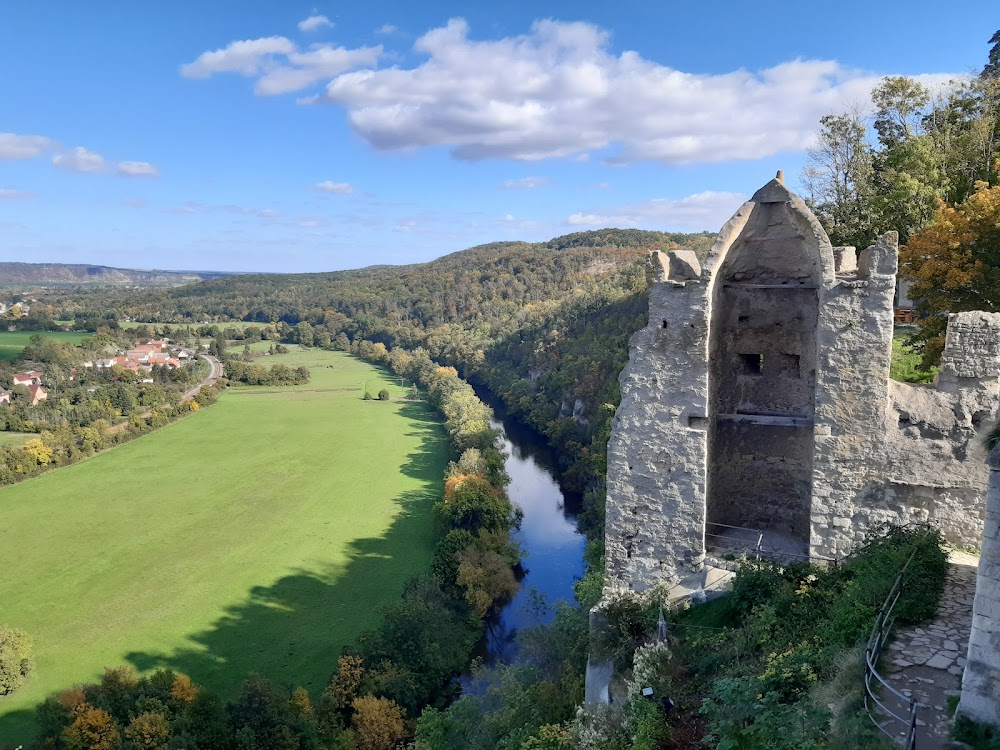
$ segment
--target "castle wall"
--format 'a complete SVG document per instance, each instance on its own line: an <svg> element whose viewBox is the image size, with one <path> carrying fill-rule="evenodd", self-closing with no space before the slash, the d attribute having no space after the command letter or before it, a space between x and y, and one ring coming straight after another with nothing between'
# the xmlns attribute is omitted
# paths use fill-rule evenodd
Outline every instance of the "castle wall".
<svg viewBox="0 0 1000 750"><path fill-rule="evenodd" d="M985 524L979 564L967 661L963 675L961 695L957 713L979 723L1000 726L1000 450L995 449L990 457L989 486L985 510Z"/></svg>
<svg viewBox="0 0 1000 750"><path fill-rule="evenodd" d="M844 274L822 292L817 340L818 354L812 512L811 517L810 553L824 558L844 555L864 533L868 518L857 510L858 499L881 485L885 458L884 437L887 420L887 397L893 328L892 300L894 291L898 244L895 232L881 237L877 245L862 252L856 274Z"/></svg>
<svg viewBox="0 0 1000 750"><path fill-rule="evenodd" d="M705 509L707 471L709 288L697 260L682 264L672 257L673 268L661 252L651 255L649 324L630 338L630 361L619 377L622 395L608 447L606 523L606 577L609 588L622 587L641 592L661 582L673 583L701 569L704 555ZM747 203L723 228L715 247L727 248L746 223L753 205Z"/></svg>
<svg viewBox="0 0 1000 750"><path fill-rule="evenodd" d="M714 279L710 350L710 403L708 521L727 525L778 530L808 541L813 447L812 427L816 365L816 332L820 275L818 238L795 220L795 209L782 196L779 202L759 202L742 234L728 251Z"/></svg>
<svg viewBox="0 0 1000 750"><path fill-rule="evenodd" d="M951 316L937 387L910 386L889 381L898 244L895 232L886 234L857 258L853 248L834 248L806 205L774 180L745 203L723 229L702 267L691 253L651 253L649 324L630 339L630 361L620 377L622 395L608 447L606 549L607 587L643 591L660 583L687 580L703 567L707 522L785 532L808 542L811 556L840 557L850 551L878 522L930 522L940 527L950 542L975 544L981 532L987 474L980 435L991 424L1000 406L1000 314L962 313Z"/></svg>

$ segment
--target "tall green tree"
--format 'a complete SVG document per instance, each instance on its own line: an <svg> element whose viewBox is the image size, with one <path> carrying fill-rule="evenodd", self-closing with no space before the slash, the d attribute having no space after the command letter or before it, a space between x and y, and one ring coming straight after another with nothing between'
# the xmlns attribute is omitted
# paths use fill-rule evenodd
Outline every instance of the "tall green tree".
<svg viewBox="0 0 1000 750"><path fill-rule="evenodd" d="M872 197L874 151L866 139L866 126L860 112L854 111L843 114L824 116L820 121L821 129L815 146L809 150L802 178L809 194L809 200L835 245L852 245L864 247L874 234Z"/></svg>

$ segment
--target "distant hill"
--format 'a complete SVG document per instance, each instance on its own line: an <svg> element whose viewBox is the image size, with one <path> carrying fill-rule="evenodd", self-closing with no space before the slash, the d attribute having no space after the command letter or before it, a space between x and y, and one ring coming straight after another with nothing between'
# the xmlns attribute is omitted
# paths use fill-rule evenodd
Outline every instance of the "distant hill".
<svg viewBox="0 0 1000 750"><path fill-rule="evenodd" d="M129 286L174 286L224 277L230 274L223 272L174 271L123 269L96 265L80 264L5 262L0 262L0 286L45 286L106 285Z"/></svg>

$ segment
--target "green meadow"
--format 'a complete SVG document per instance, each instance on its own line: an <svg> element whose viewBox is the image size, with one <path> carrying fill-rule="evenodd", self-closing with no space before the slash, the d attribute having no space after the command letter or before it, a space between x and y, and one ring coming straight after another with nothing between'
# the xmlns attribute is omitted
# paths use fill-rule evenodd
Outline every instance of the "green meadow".
<svg viewBox="0 0 1000 750"><path fill-rule="evenodd" d="M434 541L430 509L438 494L447 456L446 435L435 414L424 403L402 400L404 393L386 373L344 354L294 348L290 353L261 361L310 366L312 382L294 388L232 388L213 406L158 431L83 462L0 491L0 624L23 629L35 639L36 672L25 687L0 701L0 745L30 739L32 707L50 693L99 677L103 667L130 663L140 670L168 667L190 674L194 680L231 697L245 675L254 670L282 685L302 685L316 692L323 687L342 648L375 623L379 606L399 597L406 577L428 566ZM370 391L387 387L395 400L385 402L361 400L366 382Z"/></svg>
<svg viewBox="0 0 1000 750"><path fill-rule="evenodd" d="M10 361L19 358L32 335L40 335L46 338L53 338L77 344L84 338L92 334L81 332L61 332L13 331L0 331L0 360Z"/></svg>
<svg viewBox="0 0 1000 750"><path fill-rule="evenodd" d="M30 439L37 437L39 436L34 433L10 432L0 432L0 447L5 446L22 445Z"/></svg>

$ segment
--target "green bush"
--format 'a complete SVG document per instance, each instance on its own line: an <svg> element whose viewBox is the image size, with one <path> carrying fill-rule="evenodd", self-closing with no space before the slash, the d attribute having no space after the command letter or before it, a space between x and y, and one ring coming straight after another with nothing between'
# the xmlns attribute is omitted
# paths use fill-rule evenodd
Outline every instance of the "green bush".
<svg viewBox="0 0 1000 750"><path fill-rule="evenodd" d="M720 748L816 748L879 747L862 712L857 658L845 664L844 650L855 649L867 639L878 612L908 559L902 590L894 614L899 623L916 623L934 615L945 583L947 560L939 533L922 526L882 526L873 530L852 556L837 566L825 568L800 564L783 567L768 563L747 565L738 572L726 609L735 614L742 626L733 630L684 632L680 651L685 654L690 677L714 678L707 687L713 697L703 705L712 739ZM843 700L814 697L825 680L837 685Z"/></svg>
<svg viewBox="0 0 1000 750"><path fill-rule="evenodd" d="M953 734L955 738L976 750L1000 750L1000 728L978 724L962 716L956 717Z"/></svg>
<svg viewBox="0 0 1000 750"><path fill-rule="evenodd" d="M9 694L20 687L33 668L32 649L33 645L29 636L22 631L4 627L0 627L0 695Z"/></svg>

